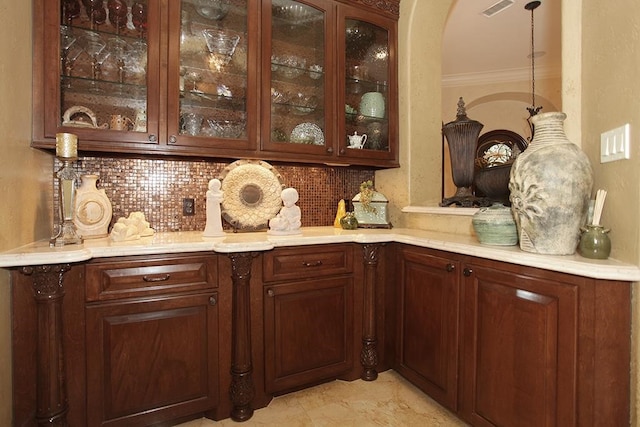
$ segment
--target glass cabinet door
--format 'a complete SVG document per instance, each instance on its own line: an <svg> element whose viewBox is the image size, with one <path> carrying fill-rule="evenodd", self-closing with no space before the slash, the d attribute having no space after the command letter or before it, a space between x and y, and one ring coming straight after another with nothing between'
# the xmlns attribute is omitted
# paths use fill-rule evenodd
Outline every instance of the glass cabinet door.
<svg viewBox="0 0 640 427"><path fill-rule="evenodd" d="M170 14L175 23L179 18L179 34L170 31L170 49L169 58L178 58L169 68L168 144L221 147L226 145L245 149L249 140L248 79L249 59L248 44L248 0L182 0L178 11L170 6Z"/></svg>
<svg viewBox="0 0 640 427"><path fill-rule="evenodd" d="M395 22L382 19L371 20L352 8L345 7L341 9L340 27L341 31L340 38L343 48L341 52L343 56L338 61L344 111L338 115L344 118L341 122L340 148L339 155L371 159L392 159L396 156L397 144L395 140L397 132L397 76L395 54L396 43L394 26Z"/></svg>
<svg viewBox="0 0 640 427"><path fill-rule="evenodd" d="M333 50L329 48L330 40L326 30L327 22L332 22L330 17L331 11L323 10L321 2L284 0L274 0L263 9L264 25L267 29L267 36L263 38L263 71L265 75L263 79L263 149L286 152L324 154L333 150L332 143L327 139L331 130L327 126L332 95L329 91L332 83L331 72L327 68L331 62L329 57Z"/></svg>
<svg viewBox="0 0 640 427"><path fill-rule="evenodd" d="M346 75L345 112L348 149L361 149L384 150L387 146L387 108L389 67L388 52L388 35L386 30L363 21L348 19L346 23L346 65L344 71Z"/></svg>
<svg viewBox="0 0 640 427"><path fill-rule="evenodd" d="M157 45L150 56L149 37L150 30L154 32L154 44L158 43L157 30L157 21L159 14L158 2L153 0L61 0L59 18L59 40L45 40L45 43L58 43L59 49L49 49L48 52L58 52L59 85L56 89L59 112L56 123L45 124L49 135L61 130L80 134L81 138L95 140L118 140L118 134L128 133L119 137L134 142L157 142L157 120L153 121L154 126L149 126L147 118L150 114L157 118L158 95L150 96L149 85L157 86L157 79L150 78L147 72L149 61L157 59ZM148 25L151 20L156 23L152 26Z"/></svg>

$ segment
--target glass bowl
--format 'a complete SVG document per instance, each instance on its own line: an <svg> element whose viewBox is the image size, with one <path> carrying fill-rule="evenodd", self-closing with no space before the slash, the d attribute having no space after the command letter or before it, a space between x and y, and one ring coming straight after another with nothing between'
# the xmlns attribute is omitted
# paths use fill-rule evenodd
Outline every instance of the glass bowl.
<svg viewBox="0 0 640 427"><path fill-rule="evenodd" d="M230 6L229 0L195 0L194 5L195 11L201 16L207 19L212 20L220 20L224 18L227 14L229 10Z"/></svg>
<svg viewBox="0 0 640 427"><path fill-rule="evenodd" d="M218 120L208 119L207 121L209 128L206 132L208 136L216 137L221 138L228 138L235 139L240 137L243 133L245 129L246 124L246 120Z"/></svg>

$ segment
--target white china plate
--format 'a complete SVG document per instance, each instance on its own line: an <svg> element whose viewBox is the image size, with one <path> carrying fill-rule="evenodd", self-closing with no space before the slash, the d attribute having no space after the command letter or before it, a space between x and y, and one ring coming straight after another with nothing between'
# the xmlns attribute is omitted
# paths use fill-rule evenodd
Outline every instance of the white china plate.
<svg viewBox="0 0 640 427"><path fill-rule="evenodd" d="M256 160L238 160L225 168L220 177L223 194L222 209L222 216L234 229L242 231L254 231L268 228L268 221L277 215L283 205L280 195L284 186L280 174L267 162Z"/></svg>
<svg viewBox="0 0 640 427"><path fill-rule="evenodd" d="M316 145L324 145L325 141L324 139L324 135L320 127L315 124L311 123L303 123L296 126L291 133L290 138L290 142L295 143L309 144Z"/></svg>

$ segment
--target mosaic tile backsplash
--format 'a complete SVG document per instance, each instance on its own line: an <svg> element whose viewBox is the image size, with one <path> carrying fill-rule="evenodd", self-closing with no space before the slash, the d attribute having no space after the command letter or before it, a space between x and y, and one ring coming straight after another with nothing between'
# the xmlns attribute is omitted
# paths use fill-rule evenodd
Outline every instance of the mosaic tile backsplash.
<svg viewBox="0 0 640 427"><path fill-rule="evenodd" d="M99 174L98 188L103 188L113 207L112 226L119 218L128 216L130 212L142 211L150 224L157 232L203 230L206 222L206 193L210 179L220 178L223 169L231 163L219 162L145 159L82 157L73 164L79 174ZM324 167L271 164L282 177L285 186L296 188L299 194L298 206L302 209L302 226L324 226L333 224L339 199L344 199L348 201L359 192L360 182L374 179L374 170L337 167ZM195 202L195 216L183 216L182 203L184 198L193 198ZM53 170L58 171L62 165L56 158ZM54 187L54 198L57 199L58 190ZM224 224L225 229L230 229L229 224ZM56 199L53 206L58 206Z"/></svg>

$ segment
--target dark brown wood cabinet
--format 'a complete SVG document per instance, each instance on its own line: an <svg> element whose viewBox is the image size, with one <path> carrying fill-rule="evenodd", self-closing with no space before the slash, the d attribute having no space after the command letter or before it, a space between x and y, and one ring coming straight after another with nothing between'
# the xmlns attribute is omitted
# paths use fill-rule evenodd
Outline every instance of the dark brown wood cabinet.
<svg viewBox="0 0 640 427"><path fill-rule="evenodd" d="M165 1L153 0L85 2L78 0L35 0L34 5L34 87L33 146L53 150L57 132L77 133L80 151L90 152L209 157L232 159L246 158L293 162L398 167L397 21L399 16L399 0L385 0L380 2L327 0L235 0L218 6L190 0ZM368 133L367 143L361 147L349 147L347 135ZM364 101L376 97L376 106Z"/></svg>
<svg viewBox="0 0 640 427"><path fill-rule="evenodd" d="M398 310L396 352L397 361L396 370L444 406L455 412L457 408L458 392L460 290L460 261L435 251L407 246L401 248L401 254L398 260Z"/></svg>
<svg viewBox="0 0 640 427"><path fill-rule="evenodd" d="M86 295L87 425L142 426L199 413L213 412L219 401L219 324L217 268L217 256L192 256L188 257L164 257L157 259L104 260L89 263L86 268Z"/></svg>
<svg viewBox="0 0 640 427"><path fill-rule="evenodd" d="M264 254L263 264L264 278L264 314L265 381L267 393L279 394L343 376L354 370L354 346L355 334L354 321L355 303L353 269L353 247L349 245L324 245L298 248L279 248Z"/></svg>
<svg viewBox="0 0 640 427"><path fill-rule="evenodd" d="M398 330L396 369L420 388L474 426L518 426L627 425L629 416L630 319L630 283L592 279L417 247L399 246L398 253L400 283L397 308Z"/></svg>

